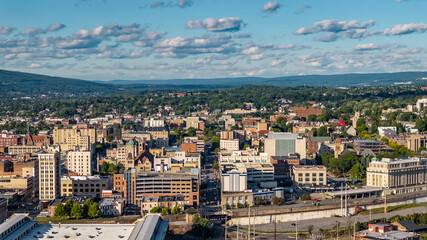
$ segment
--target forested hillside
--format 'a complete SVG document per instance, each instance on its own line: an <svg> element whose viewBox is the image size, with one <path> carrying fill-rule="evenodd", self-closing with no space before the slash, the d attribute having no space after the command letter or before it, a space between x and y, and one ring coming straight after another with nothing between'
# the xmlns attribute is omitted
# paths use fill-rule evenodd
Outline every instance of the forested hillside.
<svg viewBox="0 0 427 240"><path fill-rule="evenodd" d="M117 87L107 84L97 83L83 80L64 78L19 72L12 71L0 70L0 91L3 98L39 97L42 95L47 95L47 97L78 97L94 95L100 95L115 92Z"/></svg>

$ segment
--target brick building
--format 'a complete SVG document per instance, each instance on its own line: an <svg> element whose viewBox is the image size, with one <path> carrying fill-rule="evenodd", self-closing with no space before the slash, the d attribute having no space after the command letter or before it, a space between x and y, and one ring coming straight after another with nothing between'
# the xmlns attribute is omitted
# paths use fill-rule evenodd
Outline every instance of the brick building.
<svg viewBox="0 0 427 240"><path fill-rule="evenodd" d="M322 114L322 109L318 109L313 107L294 107L294 112L298 117L307 118L308 118L309 115L313 115L318 116Z"/></svg>
<svg viewBox="0 0 427 240"><path fill-rule="evenodd" d="M1 134L0 135L0 147L5 147L17 145L21 145L22 144L22 140L21 136L17 135Z"/></svg>

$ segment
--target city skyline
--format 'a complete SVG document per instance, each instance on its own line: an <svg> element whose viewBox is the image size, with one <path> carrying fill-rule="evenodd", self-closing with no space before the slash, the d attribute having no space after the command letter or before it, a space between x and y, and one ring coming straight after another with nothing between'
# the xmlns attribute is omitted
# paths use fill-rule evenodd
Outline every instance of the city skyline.
<svg viewBox="0 0 427 240"><path fill-rule="evenodd" d="M52 1L9 1L1 0L0 5L0 68L4 69L92 80L135 79L211 78L243 77L248 76L270 77L292 75L411 71L424 71L426 60L427 2L419 0L344 1L231 1L183 0L161 1L128 1L124 4L105 0L85 0L64 2Z"/></svg>

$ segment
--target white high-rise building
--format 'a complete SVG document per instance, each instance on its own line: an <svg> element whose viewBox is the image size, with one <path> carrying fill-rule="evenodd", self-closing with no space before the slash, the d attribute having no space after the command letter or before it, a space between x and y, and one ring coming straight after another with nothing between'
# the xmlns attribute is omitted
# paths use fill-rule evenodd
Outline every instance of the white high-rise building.
<svg viewBox="0 0 427 240"><path fill-rule="evenodd" d="M227 192L237 192L247 190L247 174L245 173L240 173L238 170L234 169L226 173L221 174L222 191Z"/></svg>
<svg viewBox="0 0 427 240"><path fill-rule="evenodd" d="M92 155L91 151L69 151L67 157L67 168L69 172L77 173L79 175L86 176L90 176L92 173Z"/></svg>
<svg viewBox="0 0 427 240"><path fill-rule="evenodd" d="M38 153L39 169L39 201L47 201L54 200L55 198L60 196L60 152L53 153L45 152L46 151Z"/></svg>

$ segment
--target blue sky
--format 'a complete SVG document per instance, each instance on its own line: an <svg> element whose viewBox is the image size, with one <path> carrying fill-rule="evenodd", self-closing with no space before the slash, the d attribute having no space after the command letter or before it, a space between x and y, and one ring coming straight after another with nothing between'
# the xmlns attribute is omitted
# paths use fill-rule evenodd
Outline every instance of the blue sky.
<svg viewBox="0 0 427 240"><path fill-rule="evenodd" d="M283 0L275 1L253 0L171 0L167 1L145 0L136 1L90 0L64 1L52 0L0 0L0 68L4 69L92 80L137 79L210 78L255 76L270 77L290 75L412 71L427 71L427 0Z"/></svg>

